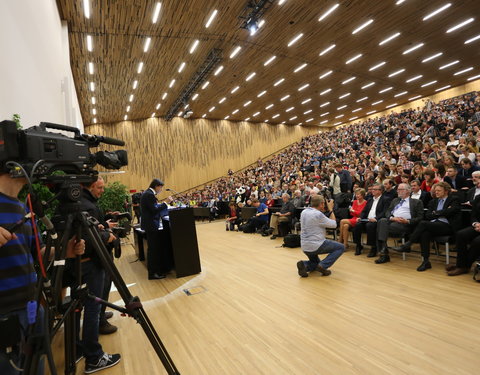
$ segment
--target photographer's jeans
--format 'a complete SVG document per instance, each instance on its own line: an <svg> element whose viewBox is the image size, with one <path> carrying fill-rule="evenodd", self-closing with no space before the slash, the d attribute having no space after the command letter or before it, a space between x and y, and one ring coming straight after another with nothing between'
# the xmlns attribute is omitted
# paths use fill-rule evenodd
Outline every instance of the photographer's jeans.
<svg viewBox="0 0 480 375"><path fill-rule="evenodd" d="M320 247L316 251L310 252L303 252L309 259L308 261L304 261L306 267L309 272L316 270L317 266L319 265L326 269L330 268L335 262L343 253L345 249L344 245L338 242L326 239ZM319 255L321 254L327 254L329 255L320 262Z"/></svg>
<svg viewBox="0 0 480 375"><path fill-rule="evenodd" d="M17 367L21 368L24 366L25 354L21 344L15 348L8 359L4 352L0 350L0 375L18 375L22 373L16 370L9 362L11 358ZM22 340L25 340L27 329L28 327L27 314L26 310L19 310L8 314L0 315L0 317L4 317L14 315L18 315L22 330ZM42 306L40 306L38 319L39 324L36 327L36 333L43 333L44 331L43 327L44 315L44 311ZM44 356L42 356L39 362L37 371L34 374L43 375L44 373Z"/></svg>

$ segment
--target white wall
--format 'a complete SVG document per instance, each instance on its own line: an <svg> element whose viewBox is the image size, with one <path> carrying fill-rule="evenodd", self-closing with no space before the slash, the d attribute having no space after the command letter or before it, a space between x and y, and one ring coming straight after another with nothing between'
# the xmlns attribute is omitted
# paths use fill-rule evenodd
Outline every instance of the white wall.
<svg viewBox="0 0 480 375"><path fill-rule="evenodd" d="M24 128L36 125L42 121L56 123L78 127L83 131L83 125L70 66L67 25L61 23L55 0L0 0L0 120L11 119L14 113L18 113L21 117L21 122Z"/></svg>

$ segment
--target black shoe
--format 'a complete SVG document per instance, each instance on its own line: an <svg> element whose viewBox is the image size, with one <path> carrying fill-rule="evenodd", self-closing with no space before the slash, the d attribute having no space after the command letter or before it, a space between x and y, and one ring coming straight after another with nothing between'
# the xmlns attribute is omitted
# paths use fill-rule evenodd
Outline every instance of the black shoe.
<svg viewBox="0 0 480 375"><path fill-rule="evenodd" d="M398 252L406 253L411 252L411 247L412 243L409 241L406 242L406 243L398 247L393 247L392 249Z"/></svg>
<svg viewBox="0 0 480 375"><path fill-rule="evenodd" d="M322 274L322 276L329 276L331 273L331 271L325 268L320 265L318 265L316 269L316 270Z"/></svg>
<svg viewBox="0 0 480 375"><path fill-rule="evenodd" d="M297 263L297 267L299 276L304 277L308 277L308 273L306 269L306 267L303 261L298 261Z"/></svg>
<svg viewBox="0 0 480 375"><path fill-rule="evenodd" d="M426 261L425 259L417 269L417 271L422 272L432 268L431 264L428 259Z"/></svg>
<svg viewBox="0 0 480 375"><path fill-rule="evenodd" d="M106 311L104 315L105 319L107 319L107 320L113 317L114 313L111 311Z"/></svg>
<svg viewBox="0 0 480 375"><path fill-rule="evenodd" d="M377 259L375 261L376 264L381 264L385 263L390 262L390 258L389 255L382 255Z"/></svg>
<svg viewBox="0 0 480 375"><path fill-rule="evenodd" d="M367 257L372 258L372 257L376 257L377 255L377 249L375 248L371 248L370 252L367 255Z"/></svg>
<svg viewBox="0 0 480 375"><path fill-rule="evenodd" d="M363 249L363 246L359 244L357 244L356 247L355 254L353 255L357 256L361 254Z"/></svg>
<svg viewBox="0 0 480 375"><path fill-rule="evenodd" d="M121 358L120 354L115 354L111 355L106 353L105 352L101 358L95 363L86 363L84 372L87 374L93 373L104 369L109 368L119 363Z"/></svg>
<svg viewBox="0 0 480 375"><path fill-rule="evenodd" d="M269 238L273 240L277 238L279 236L277 235L273 235Z"/></svg>
<svg viewBox="0 0 480 375"><path fill-rule="evenodd" d="M153 273L155 274L150 274L148 277L149 280L153 280L162 279L166 278L166 275L162 274L161 274Z"/></svg>
<svg viewBox="0 0 480 375"><path fill-rule="evenodd" d="M113 325L108 322L102 323L104 324L99 325L99 334L106 335L114 333L119 329L117 327Z"/></svg>

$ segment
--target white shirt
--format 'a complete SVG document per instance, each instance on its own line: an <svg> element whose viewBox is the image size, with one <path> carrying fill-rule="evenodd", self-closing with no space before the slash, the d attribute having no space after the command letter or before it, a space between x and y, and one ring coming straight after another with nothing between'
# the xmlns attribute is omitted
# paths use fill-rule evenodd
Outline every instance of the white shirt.
<svg viewBox="0 0 480 375"><path fill-rule="evenodd" d="M412 191L411 195L411 198L414 199L420 199L421 197L421 190L419 190L418 193L413 193Z"/></svg>
<svg viewBox="0 0 480 375"><path fill-rule="evenodd" d="M410 204L409 205L410 199L411 198L405 198L403 204L396 209L393 210L391 214L394 217L400 217L409 220L411 219Z"/></svg>
<svg viewBox="0 0 480 375"><path fill-rule="evenodd" d="M377 197L379 198L373 198L373 203L368 215L367 219L372 219L376 217L376 208L379 200L381 196Z"/></svg>

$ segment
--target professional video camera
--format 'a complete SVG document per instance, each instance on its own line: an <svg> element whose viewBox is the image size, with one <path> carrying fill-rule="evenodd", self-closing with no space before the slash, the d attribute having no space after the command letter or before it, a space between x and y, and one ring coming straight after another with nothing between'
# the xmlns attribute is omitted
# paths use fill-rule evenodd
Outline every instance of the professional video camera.
<svg viewBox="0 0 480 375"><path fill-rule="evenodd" d="M113 222L118 222L119 226L111 228L112 232L119 238L123 238L127 237L131 230L131 223L132 217L129 212L117 213L119 214L111 213L107 213L104 218Z"/></svg>

